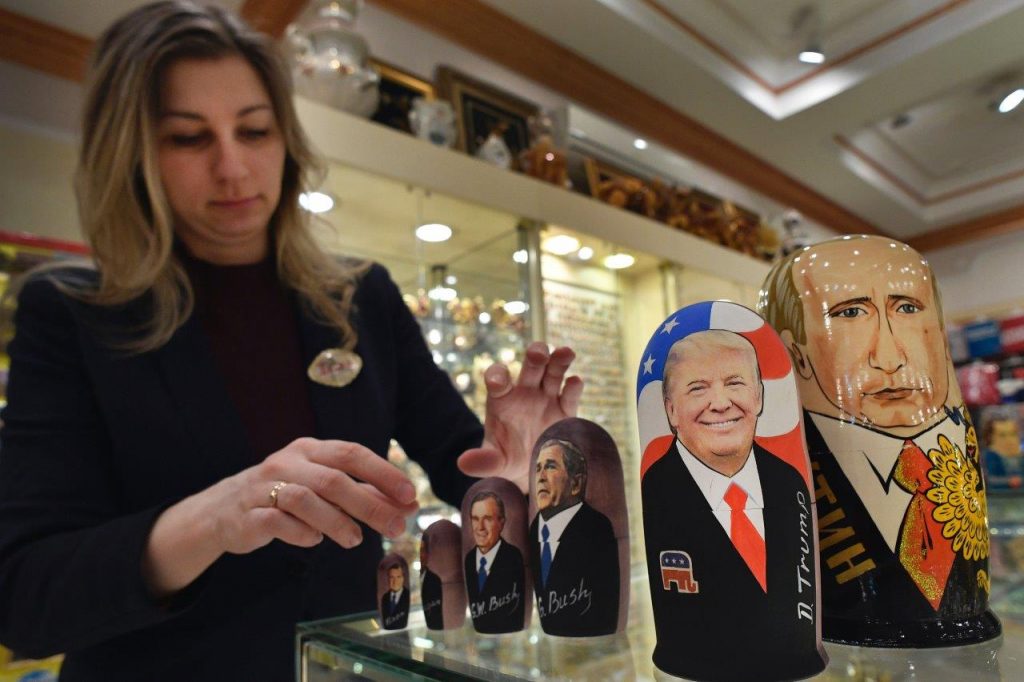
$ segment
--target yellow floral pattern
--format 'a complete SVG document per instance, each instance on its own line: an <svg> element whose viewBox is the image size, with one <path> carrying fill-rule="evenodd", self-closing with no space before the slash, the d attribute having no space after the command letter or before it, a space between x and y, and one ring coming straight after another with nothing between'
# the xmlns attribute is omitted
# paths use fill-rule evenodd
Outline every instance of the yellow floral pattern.
<svg viewBox="0 0 1024 682"><path fill-rule="evenodd" d="M934 467L928 472L928 478L933 485L927 492L927 498L937 506L932 513L934 520L943 524L942 535L952 541L952 548L968 560L977 560L987 558L989 554L989 532L987 520L986 492L981 485L981 478L976 464L944 435L940 435L938 440L939 448L930 450L927 454Z"/></svg>

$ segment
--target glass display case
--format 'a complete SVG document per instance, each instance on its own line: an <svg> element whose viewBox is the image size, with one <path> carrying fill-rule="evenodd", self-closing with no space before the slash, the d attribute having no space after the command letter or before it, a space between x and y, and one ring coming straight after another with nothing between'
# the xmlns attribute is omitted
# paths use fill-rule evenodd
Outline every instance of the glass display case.
<svg viewBox="0 0 1024 682"><path fill-rule="evenodd" d="M675 679L655 669L651 661L655 638L645 567L635 566L628 630L616 636L577 639L546 636L536 620L527 631L505 635L477 635L468 621L463 628L451 631L427 630L420 611L412 612L406 631L383 631L374 613L299 625L296 640L297 681L312 682L419 680L580 680L621 681ZM932 649L873 649L825 643L830 659L827 669L812 680L895 682L914 679L941 682L1024 680L1024 612L1013 606L1020 585L996 598L998 591L993 585L994 609L1003 622L1003 635L995 640L965 647Z"/></svg>

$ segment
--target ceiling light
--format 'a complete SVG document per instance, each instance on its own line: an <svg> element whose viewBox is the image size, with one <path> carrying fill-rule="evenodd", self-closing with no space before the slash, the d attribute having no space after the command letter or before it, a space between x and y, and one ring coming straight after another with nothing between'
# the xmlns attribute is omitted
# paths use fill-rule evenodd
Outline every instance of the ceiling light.
<svg viewBox="0 0 1024 682"><path fill-rule="evenodd" d="M581 247L577 253L577 257L581 260L586 261L591 259L594 255L594 250L590 247L585 246Z"/></svg>
<svg viewBox="0 0 1024 682"><path fill-rule="evenodd" d="M608 256L603 260L603 264L608 268L614 270L627 268L631 266L635 263L635 257L629 254L619 252Z"/></svg>
<svg viewBox="0 0 1024 682"><path fill-rule="evenodd" d="M432 300L444 302L448 302L454 300L457 296L457 292L454 288L441 286L438 286L431 289L428 293L428 297Z"/></svg>
<svg viewBox="0 0 1024 682"><path fill-rule="evenodd" d="M438 223L429 223L418 226L415 231L416 237L422 241L435 243L447 241L453 234L452 228L446 225Z"/></svg>
<svg viewBox="0 0 1024 682"><path fill-rule="evenodd" d="M332 196L326 193L320 192L304 192L299 195L299 202L301 207L310 212L315 214L324 213L331 210L334 206L335 202Z"/></svg>
<svg viewBox="0 0 1024 682"><path fill-rule="evenodd" d="M478 319L481 324L486 324L490 323L491 319L491 314L485 311L479 314Z"/></svg>
<svg viewBox="0 0 1024 682"><path fill-rule="evenodd" d="M542 242L542 248L552 254L563 256L578 250L580 246L579 240L569 235L562 234L550 237Z"/></svg>
<svg viewBox="0 0 1024 682"><path fill-rule="evenodd" d="M512 256L513 261L519 264L526 264L528 261L528 254L527 250L523 249L519 249L514 252Z"/></svg>
<svg viewBox="0 0 1024 682"><path fill-rule="evenodd" d="M519 315L525 313L529 306L523 301L517 300L513 300L504 304L503 308L505 312L511 315Z"/></svg>
<svg viewBox="0 0 1024 682"><path fill-rule="evenodd" d="M799 53L798 57L799 61L809 64L820 64L824 63L826 59L825 55L819 46L813 44L806 47L808 48Z"/></svg>
<svg viewBox="0 0 1024 682"><path fill-rule="evenodd" d="M457 284L457 277L454 275L447 275L444 280L445 284L451 286Z"/></svg>
<svg viewBox="0 0 1024 682"><path fill-rule="evenodd" d="M634 147L639 150L643 150L647 149L648 145L647 141L641 138L636 138L633 143Z"/></svg>
<svg viewBox="0 0 1024 682"><path fill-rule="evenodd" d="M1007 113L1013 110L1024 101L1024 89L1018 88L1004 97L998 106L998 111L1001 113Z"/></svg>

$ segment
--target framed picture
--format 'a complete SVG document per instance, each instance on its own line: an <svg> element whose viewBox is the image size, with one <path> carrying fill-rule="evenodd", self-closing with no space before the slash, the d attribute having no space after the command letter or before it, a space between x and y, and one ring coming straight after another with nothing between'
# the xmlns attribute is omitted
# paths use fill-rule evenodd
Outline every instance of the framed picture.
<svg viewBox="0 0 1024 682"><path fill-rule="evenodd" d="M385 62L371 58L368 63L380 74L379 93L379 106L371 119L389 127L411 133L409 117L414 100L420 96L428 100L434 99L435 91L432 83Z"/></svg>
<svg viewBox="0 0 1024 682"><path fill-rule="evenodd" d="M495 127L504 124L505 128L503 138L514 158L514 167L518 167L518 155L531 145L529 120L540 113L540 106L468 76L450 67L440 66L436 72L437 96L451 101L456 113L458 132L457 148L473 155Z"/></svg>

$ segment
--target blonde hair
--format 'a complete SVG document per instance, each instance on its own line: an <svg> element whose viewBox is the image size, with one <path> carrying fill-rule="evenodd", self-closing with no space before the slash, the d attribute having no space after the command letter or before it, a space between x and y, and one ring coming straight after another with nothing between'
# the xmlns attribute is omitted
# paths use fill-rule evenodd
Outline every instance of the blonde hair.
<svg viewBox="0 0 1024 682"><path fill-rule="evenodd" d="M128 341L117 344L135 353L162 347L193 312L194 296L185 268L174 253L173 217L161 184L157 156L155 123L158 119L161 77L172 63L182 59L216 59L240 56L254 69L269 95L286 148L280 201L269 223L279 276L284 284L298 292L311 314L339 330L342 346L351 349L358 339L348 317L357 280L369 264L336 261L321 250L311 232L308 218L298 205L298 195L322 175L321 165L301 129L292 101L289 71L273 44L227 11L182 0L151 3L122 17L99 38L91 61L84 112L82 146L74 182L81 220L99 275L98 287L74 292L80 298L102 306L117 306L147 295L151 298L151 317Z"/></svg>
<svg viewBox="0 0 1024 682"><path fill-rule="evenodd" d="M757 390L761 390L761 375L756 350L750 341L740 334L729 330L717 329L710 329L692 333L674 343L670 348L665 360L662 386L664 398L668 398L670 394L670 380L674 367L684 359L687 348L707 348L735 350L744 353L751 362Z"/></svg>

